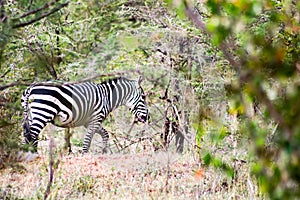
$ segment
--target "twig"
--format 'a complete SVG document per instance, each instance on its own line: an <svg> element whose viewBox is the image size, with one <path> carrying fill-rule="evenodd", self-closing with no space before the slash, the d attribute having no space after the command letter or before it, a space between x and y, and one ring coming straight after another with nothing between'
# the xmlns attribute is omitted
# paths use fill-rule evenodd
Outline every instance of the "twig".
<svg viewBox="0 0 300 200"><path fill-rule="evenodd" d="M158 98L161 98L159 99L166 100L167 98L167 101L169 97L168 96L170 86L171 80L171 71L169 74L170 78L169 76L169 81L167 86L165 90L164 96Z"/></svg>
<svg viewBox="0 0 300 200"><path fill-rule="evenodd" d="M38 12L47 8L48 8L56 3L56 1L53 1L49 3L46 3L42 6L38 8L31 10L21 15L19 18L23 18L32 14L34 14ZM32 4L32 1L31 2Z"/></svg>
<svg viewBox="0 0 300 200"><path fill-rule="evenodd" d="M130 134L136 122L136 119L134 118L128 131L127 130L127 135L131 135Z"/></svg>
<svg viewBox="0 0 300 200"><path fill-rule="evenodd" d="M24 86L28 86L32 84L24 81L27 81L25 80L19 80L21 81L16 81L12 83L6 85L0 86L0 91L1 91L10 87L18 86L23 85Z"/></svg>
<svg viewBox="0 0 300 200"><path fill-rule="evenodd" d="M181 129L185 129L184 128L184 124L183 124L178 111L177 107L174 105L172 105L175 113L178 119L179 124ZM183 130L181 132L184 138L189 144L193 144L193 143L186 135L185 131Z"/></svg>
<svg viewBox="0 0 300 200"><path fill-rule="evenodd" d="M198 16L196 16L193 12L193 11L190 6L189 6L187 1L184 1L184 4L186 9L186 13L187 15L191 20L194 24L196 28L200 29L206 33L208 33L208 32L204 23L204 22L201 21Z"/></svg>
<svg viewBox="0 0 300 200"><path fill-rule="evenodd" d="M278 123L276 123L276 124L270 136L271 136L269 140L270 140L271 143L274 139L275 135L275 134L277 130L278 127Z"/></svg>
<svg viewBox="0 0 300 200"><path fill-rule="evenodd" d="M16 81L12 83L6 85L0 86L0 91L1 91L7 88L17 86L23 85L24 86L34 85L45 86L56 86L69 85L81 83L90 81L98 78L105 77L115 76L120 75L124 75L129 73L138 72L138 70L126 70L128 71L110 73L106 74L98 74L91 77L76 81L64 82L60 82L56 80L56 82L46 82L30 83L25 81L29 81L29 79L22 80Z"/></svg>
<svg viewBox="0 0 300 200"><path fill-rule="evenodd" d="M168 151L167 153L167 166L166 175L165 188L165 192L168 193L169 193L169 187L168 189L169 185L169 182L170 170L171 172L170 167L170 156Z"/></svg>
<svg viewBox="0 0 300 200"><path fill-rule="evenodd" d="M58 11L69 4L69 1L66 2L61 4L54 8L50 11L39 16L27 22L17 24L12 26L12 28L19 28L24 27L31 24L36 22L54 13Z"/></svg>
<svg viewBox="0 0 300 200"><path fill-rule="evenodd" d="M4 71L4 75L3 73L0 78L4 78L11 70L11 68L9 68L5 73Z"/></svg>
<svg viewBox="0 0 300 200"><path fill-rule="evenodd" d="M111 77L124 75L130 73L134 73L134 72L138 73L140 71L138 70L125 70L127 71L116 72L104 74L97 74L95 75L81 80L75 81L66 82L60 85L69 85L81 83L86 82L100 78L105 77Z"/></svg>
<svg viewBox="0 0 300 200"><path fill-rule="evenodd" d="M254 187L250 179L250 177L249 175L247 179L247 183L249 194L249 199L251 200L255 200L256 198L255 199L255 194Z"/></svg>
<svg viewBox="0 0 300 200"><path fill-rule="evenodd" d="M115 134L114 133L110 133L114 138L113 143L114 141L115 146L117 147L117 151L120 152L120 150L119 145L122 149L122 146L119 141Z"/></svg>
<svg viewBox="0 0 300 200"><path fill-rule="evenodd" d="M49 143L49 160L50 158L49 163L49 182L48 182L46 190L44 196L44 200L46 200L48 197L51 191L51 187L53 183L54 171L57 167L60 161L61 160L56 160L58 161L54 162L53 154L54 154L53 148L54 146L53 137L51 137Z"/></svg>
<svg viewBox="0 0 300 200"><path fill-rule="evenodd" d="M130 143L127 145L121 148L122 149L117 152L120 153L120 152L134 144L138 143L142 141L149 140L153 139L153 136L160 134L161 133L156 133L156 134L146 137L141 137L136 140L131 140L128 138L126 138L130 140Z"/></svg>

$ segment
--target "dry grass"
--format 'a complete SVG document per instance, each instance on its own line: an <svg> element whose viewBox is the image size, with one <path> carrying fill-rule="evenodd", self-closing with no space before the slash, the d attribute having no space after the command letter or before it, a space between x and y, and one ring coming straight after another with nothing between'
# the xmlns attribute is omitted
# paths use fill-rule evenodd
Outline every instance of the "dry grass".
<svg viewBox="0 0 300 200"><path fill-rule="evenodd" d="M201 149L198 156L195 149L187 150L181 155L176 154L172 148L167 152L154 152L149 140L142 141L121 152L125 154L116 154L102 155L96 152L83 155L77 152L81 147L73 146L74 154L68 155L61 153L64 141L62 130L49 125L41 136L38 156L27 155L26 159L19 163L24 168L10 168L0 171L0 199L43 199L49 180L49 142L47 138L54 137L54 163L59 162L54 168L54 178L49 199L259 199L260 195L254 178L250 176L249 147L247 141L241 141L235 133L227 136L218 143L211 139L211 135L207 134L202 136ZM222 171L213 167L203 166L201 158L207 151L211 152L234 169L235 173L234 178L230 178ZM155 132L146 126L138 125L127 137L136 141L139 133L144 131L145 136L151 137ZM124 139L124 132L128 132L130 120L121 123L115 131L120 139ZM72 138L74 140L82 140L85 131L78 128ZM117 152L117 148L113 144L114 137L111 137L110 142L113 152ZM131 141L124 142L125 147ZM123 115L122 109L118 114ZM97 138L93 138L96 143Z"/></svg>
<svg viewBox="0 0 300 200"><path fill-rule="evenodd" d="M54 168L54 178L49 199L259 199L259 194L256 182L250 175L250 167L247 141L238 140L236 135L226 136L219 144L212 142L209 135L204 135L199 157L196 150L187 150L181 155L174 153L171 147L168 152L154 152L149 141L144 141L132 146L121 154L102 155L96 152L83 155L77 151L82 148L73 146L73 154L69 155L61 152L63 145L63 131L48 125L41 137L42 141L39 144L39 153L37 157L29 155L20 164L23 168L10 168L0 171L0 200L5 199L43 199L49 180L49 142L47 138L54 137L54 163L59 162ZM222 170L207 166L203 166L201 158L208 150L233 168L235 172L234 178L230 178ZM78 128L72 138L78 140L83 138L84 130ZM117 152L113 144L113 136L110 141L113 152ZM137 133L133 132L129 138L134 140ZM134 128L144 128L138 126Z"/></svg>
<svg viewBox="0 0 300 200"><path fill-rule="evenodd" d="M54 181L49 198L54 199L249 199L249 196L257 196L257 188L253 186L253 182L249 177L249 169L247 165L240 164L238 167L238 176L233 180L230 179L220 171L206 167L202 167L190 153L184 155L180 155L168 152L162 152L158 153L152 153L100 155L70 155L66 156L56 155L55 161L61 160L55 170ZM5 199L5 194L8 199L42 199L48 183L48 169L49 161L47 155L40 155L32 161L20 163L24 166L25 170L17 171L13 169L7 169L1 172L0 182L1 188L0 199Z"/></svg>

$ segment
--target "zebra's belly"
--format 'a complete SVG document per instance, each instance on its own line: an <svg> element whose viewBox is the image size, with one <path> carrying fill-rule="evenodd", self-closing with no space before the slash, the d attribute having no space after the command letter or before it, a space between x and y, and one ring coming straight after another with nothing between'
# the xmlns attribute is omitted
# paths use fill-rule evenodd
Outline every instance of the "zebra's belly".
<svg viewBox="0 0 300 200"><path fill-rule="evenodd" d="M75 123L72 115L70 116L68 116L63 113L58 113L54 118L53 122L52 123L57 126L60 127L66 128L71 127L75 127L80 126L79 124Z"/></svg>
<svg viewBox="0 0 300 200"><path fill-rule="evenodd" d="M74 115L69 116L65 115L62 113L58 113L55 117L52 123L57 126L60 127L67 128L71 128L81 126L86 126L86 124L90 121L89 118L90 117L84 117L80 119L74 119Z"/></svg>

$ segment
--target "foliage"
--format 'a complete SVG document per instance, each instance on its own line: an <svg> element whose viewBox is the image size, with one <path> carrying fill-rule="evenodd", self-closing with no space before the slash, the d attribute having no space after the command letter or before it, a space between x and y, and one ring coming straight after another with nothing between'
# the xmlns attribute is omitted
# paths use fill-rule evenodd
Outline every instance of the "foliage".
<svg viewBox="0 0 300 200"><path fill-rule="evenodd" d="M25 86L35 81L57 80L64 81L76 81L91 77L97 74L113 74L124 70L126 77L135 79L139 75L143 76L150 109L152 122L144 128L133 123L127 110L121 108L103 123L111 131L113 152L140 152L148 148L155 151L159 149L172 150L172 143L180 134L184 139L187 150L193 154L196 150L200 161L199 165L209 171L211 166L224 171L232 185L242 182L253 183L238 171L240 167L251 167L261 191L276 199L299 197L299 129L298 119L300 114L298 77L300 69L299 3L295 1L255 0L248 1L240 0L231 1L221 0L193 1L139 1L89 1L85 0L75 1L51 1L22 0L18 1L0 1L0 93L0 168L6 167L18 160L17 153L20 149L22 111L19 99ZM76 179L73 183L72 188L82 193L92 193L95 182L94 177L84 176ZM79 147L83 139L77 139L75 135L71 141ZM176 145L177 152L183 150ZM249 189L249 196L253 195L253 191ZM223 186L229 188L226 180Z"/></svg>
<svg viewBox="0 0 300 200"><path fill-rule="evenodd" d="M19 146L20 140L19 134L21 130L19 126L15 126L20 122L20 118L18 113L12 112L9 110L19 110L20 105L13 102L17 102L18 97L15 93L10 94L8 90L4 92L0 92L1 95L0 100L0 117L1 115L0 124L0 169L9 166L16 166L15 160L18 159L18 151L20 150ZM3 106L4 105L9 109L4 109Z"/></svg>
<svg viewBox="0 0 300 200"><path fill-rule="evenodd" d="M228 60L230 67L234 70L236 75L230 83L229 91L231 95L229 97L235 102L231 108L230 114L238 114L241 121L241 125L238 131L252 140L253 150L256 156L252 172L258 179L261 191L268 193L271 199L283 199L299 197L299 161L299 129L298 116L300 112L298 104L299 94L298 82L300 57L299 51L300 37L299 33L300 21L299 17L300 5L298 1L260 1L256 0L246 1L223 1L207 0L207 10L201 9L203 4L199 2L195 13L184 0L185 7L177 7L178 11L184 13L194 22L197 27L210 36L212 43L218 47L226 60Z"/></svg>

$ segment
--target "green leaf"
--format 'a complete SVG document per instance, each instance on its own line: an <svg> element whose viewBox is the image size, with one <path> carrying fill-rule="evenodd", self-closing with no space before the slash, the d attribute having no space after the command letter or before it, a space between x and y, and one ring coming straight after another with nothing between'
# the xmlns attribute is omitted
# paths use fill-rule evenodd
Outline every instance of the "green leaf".
<svg viewBox="0 0 300 200"><path fill-rule="evenodd" d="M211 155L212 154L208 153L204 155L202 159L203 159L204 165L209 165L211 163L212 159Z"/></svg>

